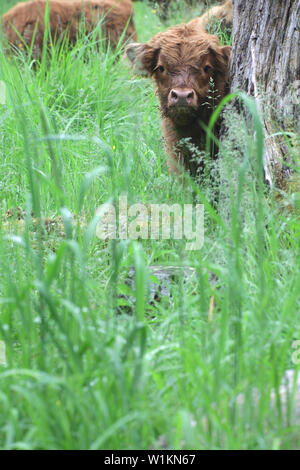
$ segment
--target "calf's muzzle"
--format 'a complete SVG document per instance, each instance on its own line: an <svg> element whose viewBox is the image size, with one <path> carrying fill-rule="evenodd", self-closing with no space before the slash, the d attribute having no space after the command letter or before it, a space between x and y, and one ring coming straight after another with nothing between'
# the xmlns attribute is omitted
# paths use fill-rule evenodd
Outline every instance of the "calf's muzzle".
<svg viewBox="0 0 300 470"><path fill-rule="evenodd" d="M175 88L170 91L168 98L168 105L170 106L174 106L197 107L197 96L194 90L193 89L185 88Z"/></svg>

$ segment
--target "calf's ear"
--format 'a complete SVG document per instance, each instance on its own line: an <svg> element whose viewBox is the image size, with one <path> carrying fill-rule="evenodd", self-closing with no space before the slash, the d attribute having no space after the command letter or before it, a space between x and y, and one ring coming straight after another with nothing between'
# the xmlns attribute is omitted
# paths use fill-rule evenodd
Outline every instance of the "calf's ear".
<svg viewBox="0 0 300 470"><path fill-rule="evenodd" d="M221 51L225 60L227 63L228 65L229 63L229 62L231 55L232 47L230 46L223 46L222 48L221 46Z"/></svg>
<svg viewBox="0 0 300 470"><path fill-rule="evenodd" d="M225 46L221 47L209 47L208 50L214 57L215 59L215 64L216 70L220 73L224 74L228 73L229 69L229 63L231 52L231 46Z"/></svg>
<svg viewBox="0 0 300 470"><path fill-rule="evenodd" d="M126 48L126 53L136 72L142 75L147 76L151 76L152 73L156 65L157 58L158 54L158 50L152 47L147 44L139 43L130 43Z"/></svg>

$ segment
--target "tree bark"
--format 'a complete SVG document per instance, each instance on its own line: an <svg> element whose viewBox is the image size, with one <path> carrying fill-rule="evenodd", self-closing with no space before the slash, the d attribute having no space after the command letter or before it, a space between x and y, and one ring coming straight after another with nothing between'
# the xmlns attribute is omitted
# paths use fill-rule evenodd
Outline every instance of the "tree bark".
<svg viewBox="0 0 300 470"><path fill-rule="evenodd" d="M231 91L243 90L248 94L254 96L261 115L265 134L264 166L266 180L270 186L276 185L283 178L287 152L287 148L283 137L273 135L281 130L299 133L300 129L300 0L233 0L233 44L231 66Z"/></svg>

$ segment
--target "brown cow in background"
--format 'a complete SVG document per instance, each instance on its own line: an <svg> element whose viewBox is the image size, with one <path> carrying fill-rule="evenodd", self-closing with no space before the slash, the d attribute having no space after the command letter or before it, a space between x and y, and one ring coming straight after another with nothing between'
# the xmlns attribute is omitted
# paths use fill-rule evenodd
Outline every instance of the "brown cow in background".
<svg viewBox="0 0 300 470"><path fill-rule="evenodd" d="M158 12L158 16L160 16L162 20L166 20L168 18L170 9L170 8L173 4L175 9L177 3L177 6L178 4L183 2L191 6L192 5L198 5L198 3L205 5L206 7L210 5L212 3L222 2L224 0L209 0L211 1L203 0L145 0L151 3L153 7L158 9L157 14ZM212 15L215 16L215 14Z"/></svg>
<svg viewBox="0 0 300 470"><path fill-rule="evenodd" d="M102 31L107 43L109 42L112 47L116 47L125 29L124 40L132 39L136 41L136 35L133 20L133 5L131 0L49 0L49 23L52 40L57 42L62 40L67 33L69 44L75 44L81 23L84 20L86 34L88 34L95 28L99 21L103 18ZM24 48L24 44L30 47L34 37L34 44L33 51L35 57L40 57L43 45L45 28L45 13L47 0L34 0L34 1L19 3L3 15L0 26L4 33L4 38L11 48L15 49L19 47Z"/></svg>
<svg viewBox="0 0 300 470"><path fill-rule="evenodd" d="M229 62L231 47L225 46L221 47L216 36L210 35L205 31L192 24L182 24L168 29L166 32L157 34L146 44L135 43L128 45L126 51L137 72L153 77L159 99L163 123L162 124L166 148L171 158L168 163L169 169L178 173L178 162L182 163L194 176L198 173L202 173L203 163L194 161L194 149L205 150L206 136L203 125L207 126L213 111L216 106L228 91Z"/></svg>
<svg viewBox="0 0 300 470"><path fill-rule="evenodd" d="M195 25L200 28L204 29L209 30L209 25L214 22L220 22L222 28L232 28L233 14L232 0L227 0L224 4L210 8L209 10L200 17L192 20L188 23Z"/></svg>

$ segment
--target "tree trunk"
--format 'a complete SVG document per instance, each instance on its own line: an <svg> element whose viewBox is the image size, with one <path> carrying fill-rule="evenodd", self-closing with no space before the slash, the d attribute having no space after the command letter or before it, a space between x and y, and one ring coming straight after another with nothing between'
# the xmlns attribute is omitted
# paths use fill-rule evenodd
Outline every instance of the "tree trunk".
<svg viewBox="0 0 300 470"><path fill-rule="evenodd" d="M265 145L264 162L265 178L269 185L279 184L283 177L288 148L282 136L273 136L280 131L299 133L300 127L300 0L233 0L233 43L231 67L231 91L242 90L255 97L258 108L261 114L265 135Z"/></svg>

